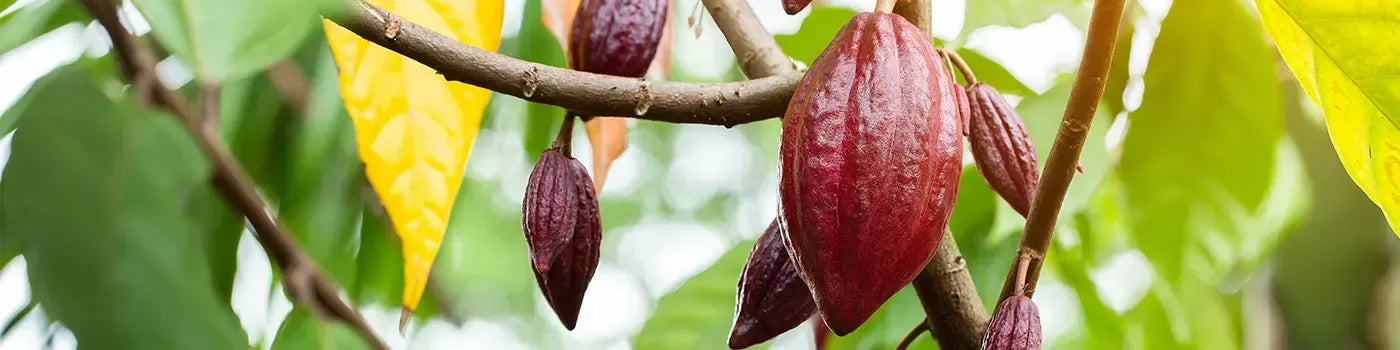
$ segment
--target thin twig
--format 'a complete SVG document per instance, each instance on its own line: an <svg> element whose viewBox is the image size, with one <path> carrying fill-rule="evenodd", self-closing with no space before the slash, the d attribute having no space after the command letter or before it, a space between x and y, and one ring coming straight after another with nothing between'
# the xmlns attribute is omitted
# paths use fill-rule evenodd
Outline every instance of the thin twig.
<svg viewBox="0 0 1400 350"><path fill-rule="evenodd" d="M133 86L150 90L150 94L158 104L166 106L194 138L211 161L214 174L213 185L229 204L243 214L253 228L257 240L283 272L286 289L293 299L312 308L320 316L346 320L368 343L382 350L386 346L375 336L362 317L339 298L338 291L317 265L266 210L266 206L251 179L225 147L216 129L205 127L205 120L217 119L218 108L211 106L204 108L206 116L196 115L180 95L157 82ZM145 81L156 81L155 56L122 27L114 4L107 0L81 0L83 4L105 29L124 70L133 84ZM206 99L206 105L214 100Z"/></svg>
<svg viewBox="0 0 1400 350"><path fill-rule="evenodd" d="M905 335L894 349L899 350L905 350L924 332L928 330L928 325L924 322L920 322Z"/></svg>
<svg viewBox="0 0 1400 350"><path fill-rule="evenodd" d="M944 53L944 54L958 70L964 78L966 84L970 86L979 82L973 70L970 67L956 51L943 48L939 48L938 50Z"/></svg>
<svg viewBox="0 0 1400 350"><path fill-rule="evenodd" d="M668 122L732 126L782 116L802 74L793 72L760 79L727 83L701 83L657 82L582 72L528 62L479 49L415 24L387 11L358 0L354 5L330 17L332 21L369 41L394 51L436 70L447 79L481 87L535 102L559 106L583 116L620 116ZM391 23L397 23L398 29L392 39L385 34Z"/></svg>
<svg viewBox="0 0 1400 350"><path fill-rule="evenodd" d="M1080 64L1060 127L1041 175L1024 229L1017 256L1013 260L1011 271L1006 278L998 303L1022 290L1026 296L1033 296L1043 262L1052 239L1055 225L1068 187L1075 173L1076 165L1091 123L1103 93L1112 60L1125 0L1096 0L1090 21L1086 43ZM1024 274L1024 285L1017 285L1018 276Z"/></svg>
<svg viewBox="0 0 1400 350"><path fill-rule="evenodd" d="M795 71L794 65L781 50L776 41L758 20L747 1L737 0L703 0L705 7L733 50L742 71L751 79L766 77Z"/></svg>

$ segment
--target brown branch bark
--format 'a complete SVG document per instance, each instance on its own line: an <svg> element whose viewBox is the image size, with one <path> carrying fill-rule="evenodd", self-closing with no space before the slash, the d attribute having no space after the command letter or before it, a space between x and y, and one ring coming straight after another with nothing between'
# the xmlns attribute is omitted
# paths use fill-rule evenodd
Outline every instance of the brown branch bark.
<svg viewBox="0 0 1400 350"><path fill-rule="evenodd" d="M746 1L740 0L702 0L705 6L734 52L740 68L751 79L766 77L795 71L794 65L782 51L771 34L761 24Z"/></svg>
<svg viewBox="0 0 1400 350"><path fill-rule="evenodd" d="M1054 228L1068 187L1075 173L1076 165L1094 115L1102 96L1112 60L1125 0L1096 0L1088 29L1087 40L1065 113L1040 179L1025 226L1017 256L1012 263L1012 268L1005 281L998 303L1022 289L1027 296L1033 295L1047 250L1052 241ZM1017 284L1018 275L1024 275L1024 285Z"/></svg>
<svg viewBox="0 0 1400 350"><path fill-rule="evenodd" d="M375 6L362 2L357 2L330 20L363 38L435 69L447 79L485 88L531 101L559 106L583 116L621 116L666 122L731 126L781 116L802 75L795 72L741 82L703 84L699 83L657 82L582 72L522 61L466 45L451 38L419 26Z"/></svg>
<svg viewBox="0 0 1400 350"><path fill-rule="evenodd" d="M155 66L155 56L121 25L114 4L107 0L81 0L83 4L105 29L124 70L135 88L144 89L157 104L166 106L192 136L213 164L213 186L229 204L243 214L251 225L258 241L283 273L285 287L294 300L310 307L322 317L333 317L347 322L370 344L381 349L386 347L373 333L361 316L339 298L338 291L317 265L299 246L268 211L251 178L225 147L212 121L217 120L218 109L215 104L217 88L205 87L204 116L198 115L181 96L158 82Z"/></svg>

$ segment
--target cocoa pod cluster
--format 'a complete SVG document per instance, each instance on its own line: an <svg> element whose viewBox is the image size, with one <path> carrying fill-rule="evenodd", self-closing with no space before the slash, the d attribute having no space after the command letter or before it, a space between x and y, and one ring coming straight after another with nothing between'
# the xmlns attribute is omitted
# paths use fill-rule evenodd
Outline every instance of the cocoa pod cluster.
<svg viewBox="0 0 1400 350"><path fill-rule="evenodd" d="M586 289L597 268L600 252L601 222L595 190L586 170L580 162L557 149L549 149L541 155L529 178L523 204L522 226L529 250L531 266L539 286L546 300L566 328L571 330L575 327Z"/></svg>
<svg viewBox="0 0 1400 350"><path fill-rule="evenodd" d="M997 308L982 340L982 350L1040 350L1042 340L1040 320L1037 307L1031 299L1023 295L1015 295L1004 300Z"/></svg>

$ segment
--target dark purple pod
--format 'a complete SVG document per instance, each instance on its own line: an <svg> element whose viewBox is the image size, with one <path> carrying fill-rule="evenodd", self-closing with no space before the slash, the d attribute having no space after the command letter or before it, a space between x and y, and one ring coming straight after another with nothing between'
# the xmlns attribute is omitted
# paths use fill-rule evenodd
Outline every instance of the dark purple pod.
<svg viewBox="0 0 1400 350"><path fill-rule="evenodd" d="M573 330L588 285L597 268L600 251L601 227L598 203L592 182L581 163L555 149L549 149L541 155L530 176L523 203L522 227L530 252L531 265L538 284L547 301L566 328Z"/></svg>
<svg viewBox="0 0 1400 350"><path fill-rule="evenodd" d="M901 16L885 13L862 13L853 17L814 61L796 89L784 116L780 149L779 220L786 237L787 246L827 325L835 335L847 335L866 321L879 307L923 270L941 240L951 214L962 169L962 140L955 89L944 62L925 35Z"/></svg>
<svg viewBox="0 0 1400 350"><path fill-rule="evenodd" d="M1040 350L1042 341L1041 326L1037 308L1031 298L1021 295L1016 295L1005 300L997 308L984 336L982 350Z"/></svg>
<svg viewBox="0 0 1400 350"><path fill-rule="evenodd" d="M669 0L582 0L579 5L572 30L568 50L570 67L580 71L626 77L643 77L656 54L669 9Z"/></svg>
<svg viewBox="0 0 1400 350"><path fill-rule="evenodd" d="M786 13L790 15L794 15L806 8L813 0L783 0L782 3L784 9Z"/></svg>
<svg viewBox="0 0 1400 350"><path fill-rule="evenodd" d="M771 339L803 323L815 313L816 307L808 289L800 277L783 243L782 235L775 220L758 239L751 251L739 280L736 304L736 315L728 343L730 349L742 349Z"/></svg>
<svg viewBox="0 0 1400 350"><path fill-rule="evenodd" d="M984 83L978 83L969 87L967 93L972 108L968 139L977 168L992 189L996 192L1015 210L1023 216L1028 214L1038 180L1037 160L1035 150L1024 123L996 89Z"/></svg>

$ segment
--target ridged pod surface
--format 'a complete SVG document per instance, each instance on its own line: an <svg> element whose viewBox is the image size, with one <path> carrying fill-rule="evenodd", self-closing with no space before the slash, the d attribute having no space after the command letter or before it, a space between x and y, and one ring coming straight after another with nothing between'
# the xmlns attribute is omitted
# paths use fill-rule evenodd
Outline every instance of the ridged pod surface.
<svg viewBox="0 0 1400 350"><path fill-rule="evenodd" d="M1023 121L997 90L983 82L968 87L967 93L971 108L970 128L968 137L971 150L977 168L992 189L996 192L1015 210L1023 216L1028 214L1038 181L1038 175L1036 153Z"/></svg>
<svg viewBox="0 0 1400 350"><path fill-rule="evenodd" d="M739 279L735 320L727 345L732 349L742 349L771 339L801 324L813 315L816 309L808 288L800 277L784 245L776 219L758 239L749 256Z"/></svg>
<svg viewBox="0 0 1400 350"><path fill-rule="evenodd" d="M570 67L580 71L626 77L643 77L656 54L669 9L669 0L581 0L571 33L568 50Z"/></svg>
<svg viewBox="0 0 1400 350"><path fill-rule="evenodd" d="M523 205L522 226L529 249L531 266L542 293L565 327L571 330L575 327L584 294L597 267L600 252L601 226L597 200L592 182L582 164L556 149L549 149L541 155L529 178Z"/></svg>
<svg viewBox="0 0 1400 350"><path fill-rule="evenodd" d="M945 65L925 36L904 18L889 14L863 13L854 16L815 60L799 84L785 114L780 152L780 221L788 248L832 333L844 336L860 326L891 296L911 281L931 258L942 236L955 200L961 169L962 142L956 99Z"/></svg>
<svg viewBox="0 0 1400 350"><path fill-rule="evenodd" d="M983 339L982 350L1040 350L1042 341L1041 326L1037 308L1034 303L1029 297L1018 295L1006 299L996 310L992 319L988 325L987 332Z"/></svg>

